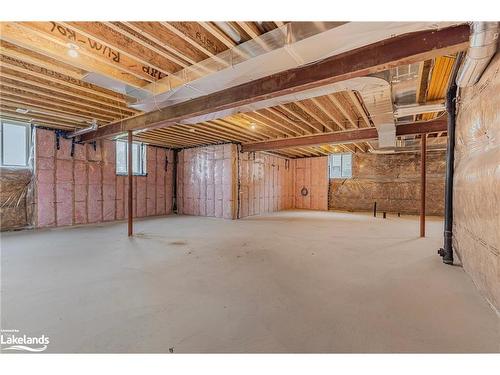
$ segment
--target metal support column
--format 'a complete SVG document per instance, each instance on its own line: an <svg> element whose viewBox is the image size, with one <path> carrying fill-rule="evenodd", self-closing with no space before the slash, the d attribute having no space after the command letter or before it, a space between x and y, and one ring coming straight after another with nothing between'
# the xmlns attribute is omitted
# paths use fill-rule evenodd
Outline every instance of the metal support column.
<svg viewBox="0 0 500 375"><path fill-rule="evenodd" d="M425 237L425 218L426 208L425 204L426 198L426 134L421 134L421 196L420 219L420 237Z"/></svg>
<svg viewBox="0 0 500 375"><path fill-rule="evenodd" d="M127 165L128 171L128 235L130 238L133 234L133 183L132 150L132 146L133 142L132 131L128 130L128 161Z"/></svg>

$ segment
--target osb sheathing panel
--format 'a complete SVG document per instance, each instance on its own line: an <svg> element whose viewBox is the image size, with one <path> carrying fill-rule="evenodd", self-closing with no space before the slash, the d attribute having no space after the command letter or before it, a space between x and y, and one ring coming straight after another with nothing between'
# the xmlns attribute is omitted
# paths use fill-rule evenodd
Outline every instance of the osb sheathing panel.
<svg viewBox="0 0 500 375"><path fill-rule="evenodd" d="M239 217L241 218L253 215L293 208L293 184L294 170L290 160L257 152L255 153L239 153Z"/></svg>
<svg viewBox="0 0 500 375"><path fill-rule="evenodd" d="M291 161L295 170L294 193L294 208L320 210L328 210L328 157L323 157L316 157L296 159Z"/></svg>
<svg viewBox="0 0 500 375"><path fill-rule="evenodd" d="M81 145L75 143L73 157L71 153L71 141L60 137L58 150L56 146L55 131L37 128L36 133L35 174L35 211L36 215L35 226L41 227L64 226L78 224L94 223L124 219L127 214L127 199L128 185L127 176L116 176L116 167L115 142L107 140L98 141L95 146L91 144ZM172 179L173 151L149 146L146 153L148 176L134 176L134 216L138 217L171 214L173 188Z"/></svg>
<svg viewBox="0 0 500 375"><path fill-rule="evenodd" d="M32 176L32 171L28 169L0 168L0 230L7 230L26 227L30 225L31 221L31 217L29 208L30 202L27 202L29 195Z"/></svg>
<svg viewBox="0 0 500 375"><path fill-rule="evenodd" d="M453 247L458 253L465 269L471 276L478 287L492 304L500 311L500 152L500 54L497 53L478 84L461 92L461 97L456 125L453 203Z"/></svg>
<svg viewBox="0 0 500 375"><path fill-rule="evenodd" d="M357 211L371 211L376 201L378 211L397 212L411 214L418 214L420 206L420 153L412 154L408 153L400 154L379 155L367 153L352 155L352 179L330 179L329 205L330 209ZM426 167L427 178L426 189L426 214L431 215L444 215L445 157L445 151L427 152Z"/></svg>
<svg viewBox="0 0 500 375"><path fill-rule="evenodd" d="M237 218L237 186L235 182L237 178L237 150L234 144L219 145L186 149L179 152L177 171L177 210L179 214L215 217L220 218L233 219Z"/></svg>

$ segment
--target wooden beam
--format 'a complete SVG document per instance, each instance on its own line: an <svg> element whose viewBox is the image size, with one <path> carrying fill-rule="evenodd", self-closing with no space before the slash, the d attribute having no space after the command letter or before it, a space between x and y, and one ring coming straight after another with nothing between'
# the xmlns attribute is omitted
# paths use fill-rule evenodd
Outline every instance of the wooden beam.
<svg viewBox="0 0 500 375"><path fill-rule="evenodd" d="M349 122L353 127L354 128L359 128L358 124L357 123L351 116L351 115L340 101L336 98L335 94L332 94L328 96L328 97L334 105L342 114Z"/></svg>
<svg viewBox="0 0 500 375"><path fill-rule="evenodd" d="M53 82L59 83L93 95L101 100L105 98L118 105L121 103L125 104L126 102L125 98L123 95L80 80L81 76L73 74L71 75L67 75L58 70L53 70L43 65L37 65L23 60L16 57L11 57L5 54L6 50L2 48L0 58L1 64L9 69L21 74L35 77ZM6 71L2 68L1 72L3 73Z"/></svg>
<svg viewBox="0 0 500 375"><path fill-rule="evenodd" d="M365 128L332 133L326 133L292 138L288 138L243 144L242 151L247 152L271 150L294 147L318 145L325 144L337 144L361 142L378 139L377 128ZM428 122L422 122L396 126L396 136L425 133L430 133L438 131L442 131L447 128L447 122L445 118Z"/></svg>
<svg viewBox="0 0 500 375"><path fill-rule="evenodd" d="M438 56L467 49L469 37L469 25L464 25L437 30L432 30L408 34L395 37L324 59L318 62L281 72L217 92L154 111L115 123L82 136L83 141L89 141L97 138L108 137L130 130L169 126L179 121L193 117L228 109L325 85L386 70L399 65L412 63Z"/></svg>
<svg viewBox="0 0 500 375"><path fill-rule="evenodd" d="M23 86L4 79L0 84L1 89L15 93L27 95L31 94L49 101L54 100L61 100L77 107L85 107L106 112L114 115L114 117L120 118L127 117L133 114L133 113L113 107L109 107L101 103L97 104L91 101L87 101L82 98L76 98L66 94L50 92L50 91L28 86L28 85Z"/></svg>
<svg viewBox="0 0 500 375"><path fill-rule="evenodd" d="M76 111L75 113L79 113L86 114L95 118L100 119L106 122L125 117L111 113L104 111L86 107L81 105L65 101L60 99L56 100L49 98L44 98L43 95L30 93L19 89L12 89L8 87L3 87L3 84L0 84L0 96L15 101L32 105L33 104L48 108L55 108L63 110Z"/></svg>
<svg viewBox="0 0 500 375"><path fill-rule="evenodd" d="M234 41L216 27L209 22L199 22L199 24L214 36L222 43L228 48L233 48L236 44Z"/></svg>
<svg viewBox="0 0 500 375"><path fill-rule="evenodd" d="M209 56L215 56L219 53L227 49L225 45L217 39L211 38L211 34L206 31L202 26L195 22L161 22L161 25L180 38L205 54Z"/></svg>
<svg viewBox="0 0 500 375"><path fill-rule="evenodd" d="M361 103L361 101L358 97L358 94L353 91L348 91L348 94L352 102L362 117L365 122L367 127L371 127L372 126L364 107Z"/></svg>
<svg viewBox="0 0 500 375"><path fill-rule="evenodd" d="M157 53L185 68L190 65L195 64L201 59L199 58L194 59L159 39L159 37L155 36L154 29L154 23L150 23L144 22L149 29L143 29L131 22L106 22L105 24L109 27L121 33L138 42L142 41L148 44L148 47ZM162 33L160 33L160 37L166 33Z"/></svg>
<svg viewBox="0 0 500 375"><path fill-rule="evenodd" d="M3 23L1 29L1 38L11 43L61 61L87 71L95 72L139 88L144 86L148 82L152 82L136 62L130 61L116 51L112 50L94 42L87 41L85 47L82 39L75 40L67 37L65 42L58 36L62 32L57 27L51 32L42 31L28 27L23 23ZM68 43L76 44L79 48L78 50L79 56L75 58L68 55Z"/></svg>
<svg viewBox="0 0 500 375"><path fill-rule="evenodd" d="M427 60L420 63L419 68L419 74L418 72L419 77L417 89L416 91L417 95L417 103L424 104L426 100L427 92L429 81L429 74L431 70L432 64L432 60Z"/></svg>
<svg viewBox="0 0 500 375"><path fill-rule="evenodd" d="M299 109L305 112L298 103L291 102L293 103L289 103L279 106L278 108L285 111L290 115L298 119L311 130L307 131L311 134L315 132L324 132L321 124L317 125L312 123L309 119L299 112L298 109ZM298 108L292 108L296 106Z"/></svg>
<svg viewBox="0 0 500 375"><path fill-rule="evenodd" d="M167 58L153 50L143 42L132 38L116 30L112 24L101 22L67 22L69 23L59 23L68 29L81 34L89 39L93 39L104 45L108 45L124 55L139 62L142 71L155 80L163 78L166 75L177 71L183 68L183 66Z"/></svg>

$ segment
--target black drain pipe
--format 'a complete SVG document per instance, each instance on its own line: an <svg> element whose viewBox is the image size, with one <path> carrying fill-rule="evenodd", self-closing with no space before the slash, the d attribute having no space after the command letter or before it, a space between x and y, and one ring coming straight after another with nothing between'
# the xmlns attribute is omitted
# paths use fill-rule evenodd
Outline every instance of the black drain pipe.
<svg viewBox="0 0 500 375"><path fill-rule="evenodd" d="M444 246L438 250L438 254L442 256L444 264L453 264L453 257L452 238L453 234L452 230L453 222L453 188L454 166L455 127L456 115L456 102L457 86L455 80L455 75L451 75L452 82L447 93L446 103L447 115L447 143L446 166L445 199L445 212L444 235Z"/></svg>

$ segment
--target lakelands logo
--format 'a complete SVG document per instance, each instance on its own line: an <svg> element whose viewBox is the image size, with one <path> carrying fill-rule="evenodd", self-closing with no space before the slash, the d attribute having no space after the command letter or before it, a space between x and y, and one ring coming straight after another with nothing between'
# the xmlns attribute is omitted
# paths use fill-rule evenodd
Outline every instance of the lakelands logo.
<svg viewBox="0 0 500 375"><path fill-rule="evenodd" d="M20 334L19 330L12 330L2 329L0 332L0 351L17 351L38 352L42 352L46 350L48 345L50 342L49 337L43 334L39 336L31 336L23 334Z"/></svg>

